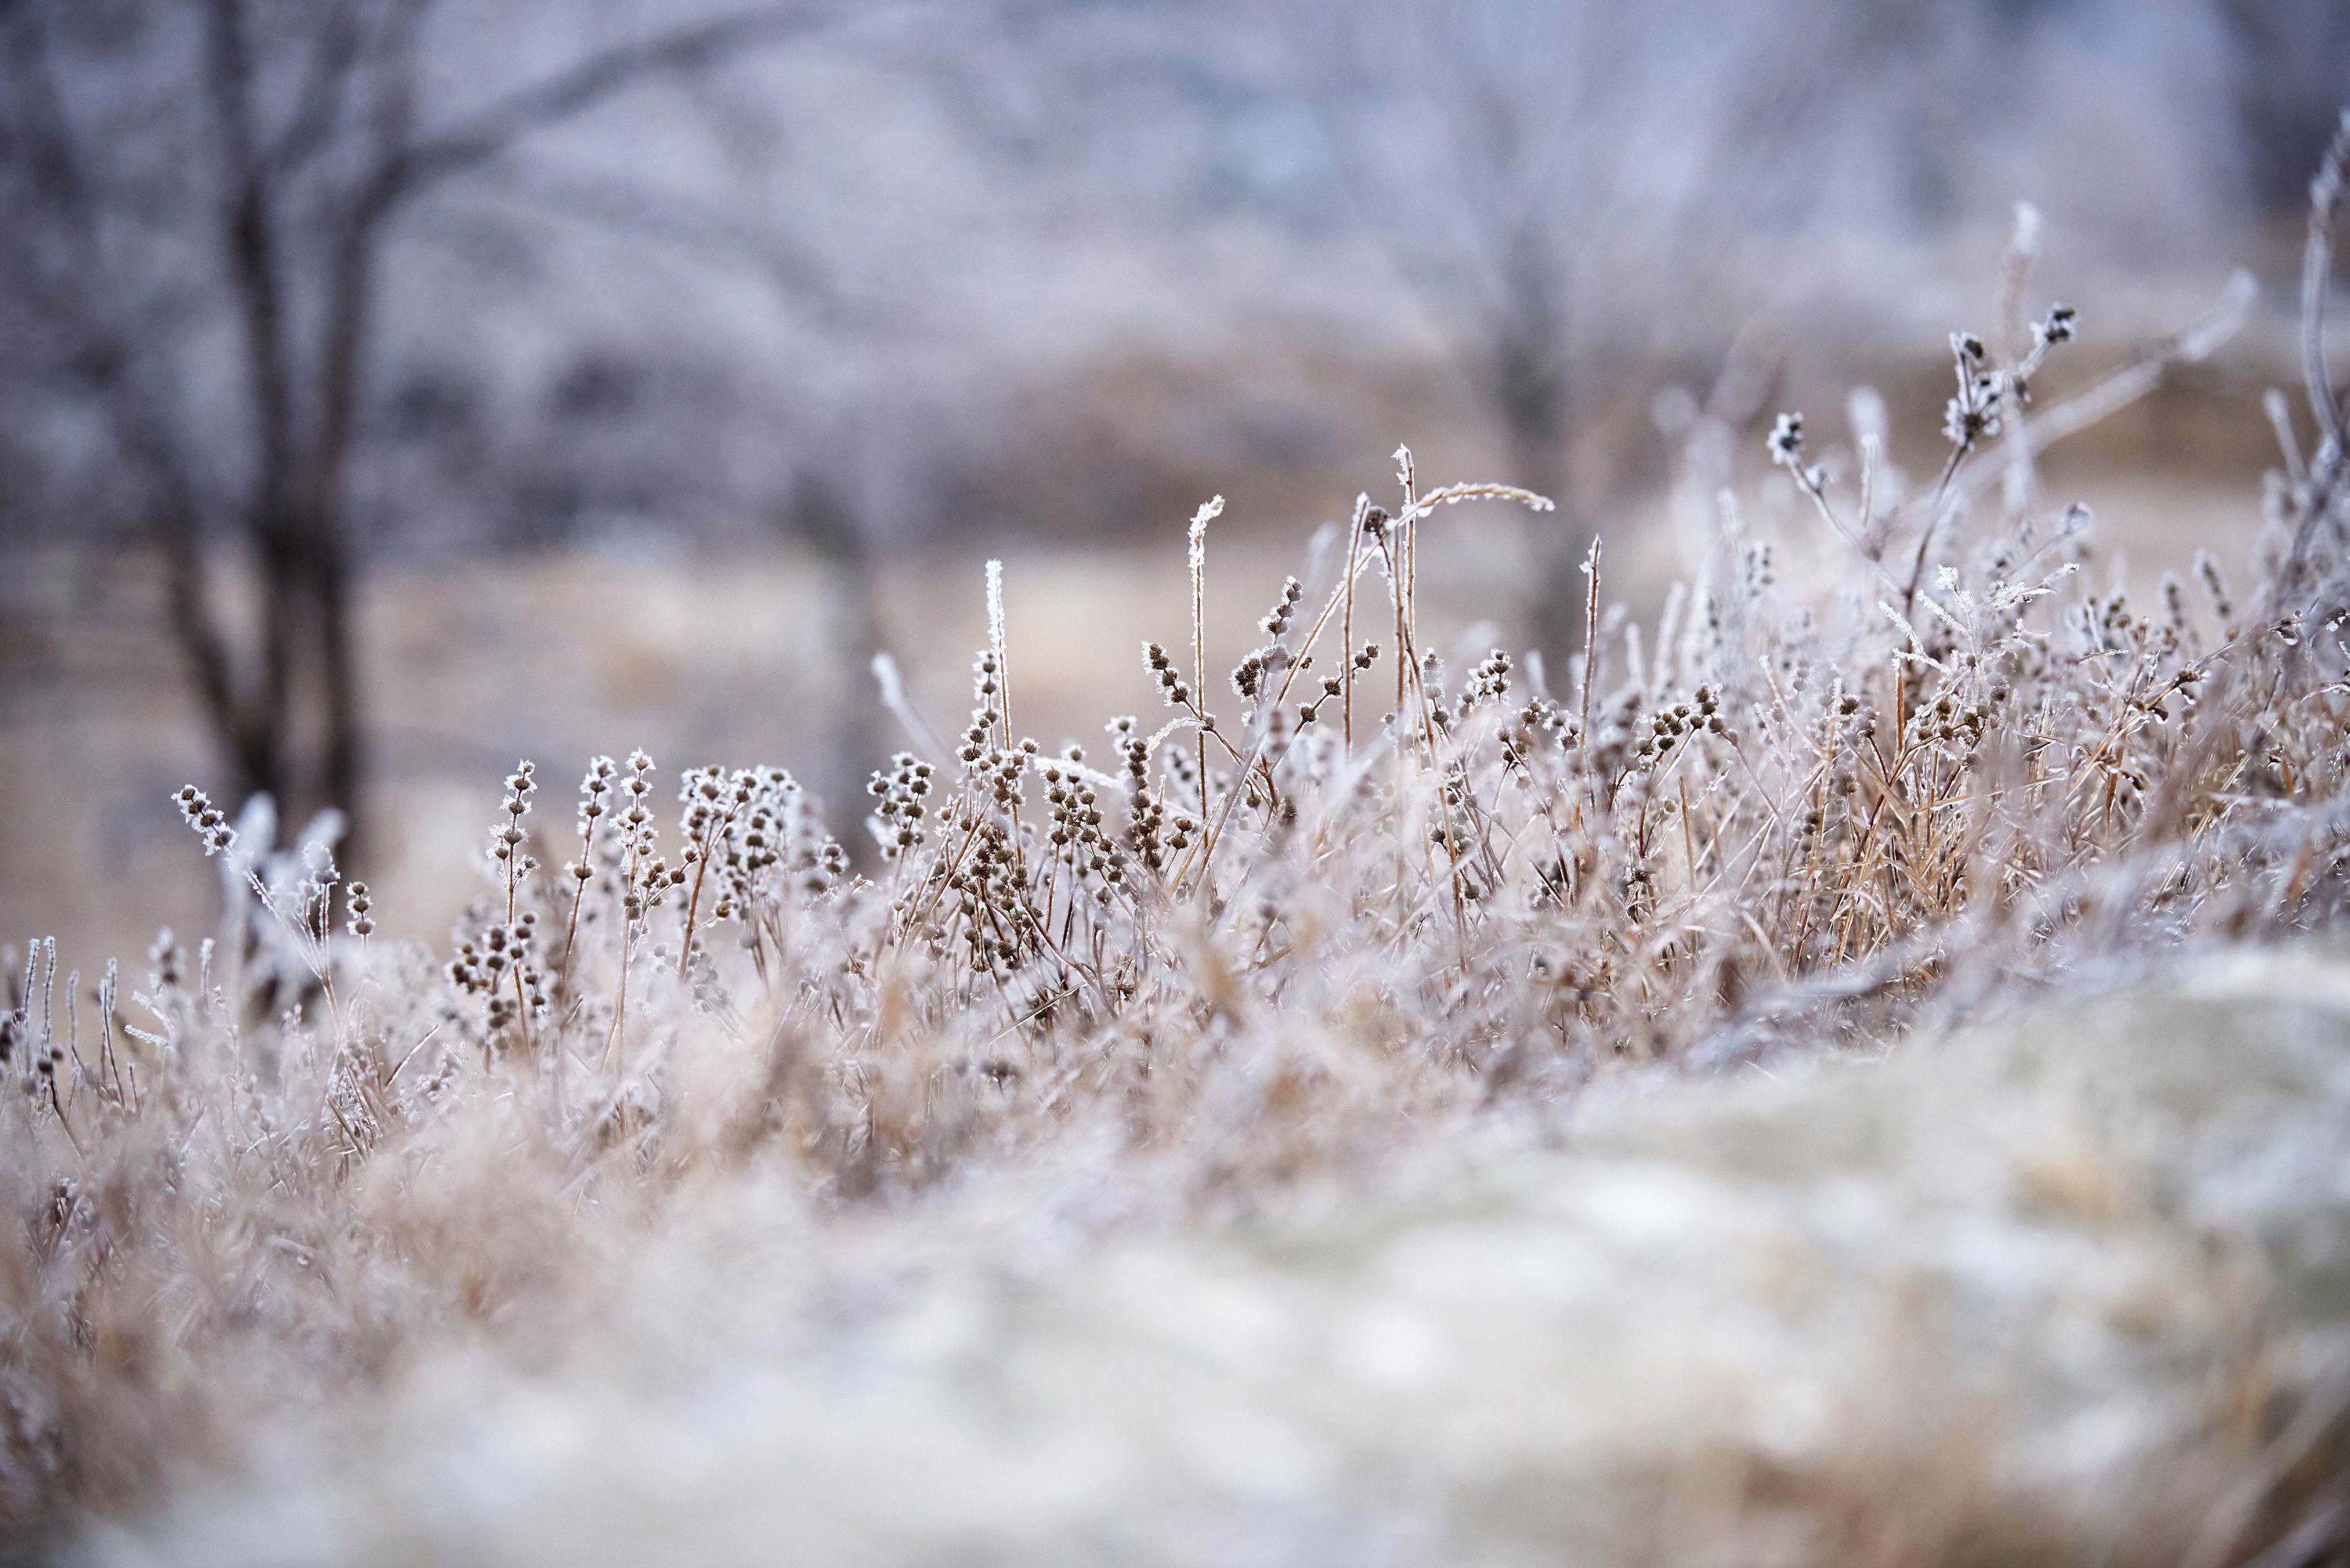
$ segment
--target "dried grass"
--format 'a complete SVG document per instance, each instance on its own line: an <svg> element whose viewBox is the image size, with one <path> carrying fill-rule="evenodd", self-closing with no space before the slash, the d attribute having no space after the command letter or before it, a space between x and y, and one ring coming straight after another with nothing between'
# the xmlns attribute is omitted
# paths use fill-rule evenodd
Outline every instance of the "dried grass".
<svg viewBox="0 0 2350 1568"><path fill-rule="evenodd" d="M0 1252L0 1519L36 1533L139 1505L192 1467L248 1459L254 1434L364 1419L369 1396L470 1347L527 1358L591 1336L635 1272L731 1234L807 1239L809 1278L847 1292L951 1241L944 1219L1020 1191L1056 1238L1157 1233L1550 1119L1592 1080L1636 1064L1665 1077L1896 1035L2153 953L2336 930L2350 889L2343 419L2313 350L2314 452L2292 450L2270 499L2264 574L2239 608L2214 569L2147 607L2089 587L2076 565L2087 516L2039 504L2034 441L2074 415L2029 411L2031 384L2075 319L2054 311L1998 348L1963 337L1939 483L1902 502L1868 450L1855 506L1784 421L1771 445L1853 561L1847 592L1789 592L1726 503L1716 567L1645 629L1609 609L1594 551L1585 645L1550 680L1497 649L1451 680L1418 617L1418 552L1451 504L1548 504L1497 484L1422 489L1404 451L1392 508L1362 500L1281 595L1219 711L1201 648L1208 506L1191 525L1191 660L1146 648L1168 714L1113 722L1104 760L1021 736L994 568L970 723L950 748L922 734L873 784L879 873L862 876L788 775L772 769L688 771L675 823L662 822L650 758L590 768L568 876L536 863L574 836L536 826L535 769L517 770L492 828L492 877L451 960L373 940L370 911L339 889L328 826L290 853L251 809L237 834L192 790L182 804L225 869L223 931L191 955L166 935L142 983L90 997L41 945L10 984L5 1039L26 1091L0 1107L0 1201L23 1240ZM1850 1462L1737 1485L1793 1498L1843 1561L2025 1560L2062 1554L1954 1457L1947 1422L1915 1453L1854 1417ZM2331 234L2350 121L2320 183L2314 237ZM2239 1559L2296 1521L2229 1533L2210 1560ZM2004 463L2004 514L1970 516L1991 462Z"/></svg>

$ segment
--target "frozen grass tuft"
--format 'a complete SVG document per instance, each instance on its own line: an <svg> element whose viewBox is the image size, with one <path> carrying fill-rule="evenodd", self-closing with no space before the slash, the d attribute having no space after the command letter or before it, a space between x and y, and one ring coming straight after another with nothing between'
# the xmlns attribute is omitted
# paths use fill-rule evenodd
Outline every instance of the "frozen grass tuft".
<svg viewBox="0 0 2350 1568"><path fill-rule="evenodd" d="M2210 562L2147 605L2092 586L2079 567L2088 514L2041 503L2033 454L2083 415L2033 400L2084 322L2065 306L2023 314L2031 245L2011 259L2008 330L1952 337L1956 384L1930 488L1899 500L1873 437L1846 484L1791 412L1766 442L1850 566L1843 591L1791 591L1726 504L1713 567L1645 628L1612 608L1595 549L1581 645L1550 668L1497 649L1450 672L1419 612L1419 562L1454 504L1549 505L1497 483L1422 489L1408 450L1387 503L1363 498L1278 596L1230 681L1210 679L1202 630L1211 501L1188 531L1192 623L1144 648L1164 712L1112 719L1099 753L1025 735L1014 709L996 564L967 726L938 744L884 677L909 744L871 783L869 875L788 774L763 766L688 768L674 813L651 757L589 763L573 830L547 826L526 761L491 815L483 892L447 957L370 938L379 910L333 864L331 823L282 854L189 787L177 797L228 891L221 931L191 951L166 932L140 981L85 991L45 943L9 970L0 1053L25 1089L0 1106L0 1203L18 1228L0 1274L0 1518L30 1532L138 1506L197 1466L244 1459L252 1433L305 1430L467 1346L525 1359L588 1332L637 1268L725 1217L746 1240L805 1237L810 1274L855 1275L845 1235L928 1237L974 1192L1042 1191L1042 1224L1066 1240L1253 1210L1326 1179L1365 1177L1470 1137L1525 1136L1605 1074L1708 1072L1898 1034L2165 951L2337 932L2350 890L2345 429L2324 371L2321 313L2350 122L2314 192L2309 452L2292 437L2268 501L2260 579L2237 596ZM1837 1531L1887 1562L1960 1551L1969 1538L1901 1533L1908 1496L1823 1492ZM2238 1558L2292 1521L2236 1528L2210 1560Z"/></svg>

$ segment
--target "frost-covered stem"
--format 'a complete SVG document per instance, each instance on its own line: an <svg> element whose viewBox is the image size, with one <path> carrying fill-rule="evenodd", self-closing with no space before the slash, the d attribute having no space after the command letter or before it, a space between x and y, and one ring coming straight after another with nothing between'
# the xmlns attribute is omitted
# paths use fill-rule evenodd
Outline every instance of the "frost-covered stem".
<svg viewBox="0 0 2350 1568"><path fill-rule="evenodd" d="M2350 184L2350 109L2344 109L2336 135L2311 184L2311 211L2302 277L2302 361L2306 390L2321 440L2341 441L2342 421L2335 404L2325 358L2324 315L2332 266L2333 232L2345 186Z"/></svg>
<svg viewBox="0 0 2350 1568"><path fill-rule="evenodd" d="M1599 655L1597 639L1600 583L1601 541L1595 535L1582 569L1587 582L1585 659L1578 701L1578 736L1588 763L1591 742L1590 711ZM1587 765L1585 772L1591 774L1594 811L1597 811L1596 776Z"/></svg>
<svg viewBox="0 0 2350 1568"><path fill-rule="evenodd" d="M1342 733L1345 755L1351 761L1352 735L1352 699L1355 667L1355 648L1353 636L1355 581L1359 566L1361 545L1369 506L1367 494L1358 494L1351 523L1346 576L1342 586L1343 598L1341 649L1342 714Z"/></svg>
<svg viewBox="0 0 2350 1568"><path fill-rule="evenodd" d="M628 909L629 898L636 885L641 847L632 843L629 849L623 882L621 949L612 1029L608 1043L607 1060L618 1061L623 1044L628 981L632 953L635 921Z"/></svg>
<svg viewBox="0 0 2350 1568"><path fill-rule="evenodd" d="M710 839L706 836L696 862L695 874L685 913L678 971L680 981L685 980L697 921L699 898L707 870L710 850Z"/></svg>
<svg viewBox="0 0 2350 1568"><path fill-rule="evenodd" d="M575 895L567 927L566 944L557 979L558 984L567 981L568 970L573 956L580 911L588 877L575 877ZM580 868L586 870L592 867L592 848L594 830L594 818L583 820Z"/></svg>
<svg viewBox="0 0 2350 1568"><path fill-rule="evenodd" d="M996 704L1002 729L1002 745L1008 751L1014 745L1009 717L1009 681L1006 620L1003 595L1003 567L1001 559L990 559L985 566L986 602L990 647L995 662Z"/></svg>
<svg viewBox="0 0 2350 1568"><path fill-rule="evenodd" d="M1207 689L1204 677L1204 575L1206 530L1210 522L1222 514L1225 499L1219 493L1198 509L1189 525L1187 556L1191 597L1192 690L1203 702ZM1202 815L1209 809L1209 791L1206 755L1206 734L1204 729L1196 739L1199 790Z"/></svg>
<svg viewBox="0 0 2350 1568"><path fill-rule="evenodd" d="M725 842L742 808L740 799L730 799L726 814L706 831L699 846L695 874L685 915L683 938L678 973L681 981L684 980L697 923L699 898L711 858L718 846ZM1002 680L1003 662L999 653L999 683ZM1000 596L992 596L992 602L1000 604Z"/></svg>
<svg viewBox="0 0 2350 1568"><path fill-rule="evenodd" d="M1920 535L1911 571L1903 591L1902 611L1906 618L1912 612L1931 544L1947 515L1942 504L1951 482L1970 448L1970 443L1960 443L1954 446L1942 472Z"/></svg>
<svg viewBox="0 0 2350 1568"><path fill-rule="evenodd" d="M526 1046L531 1036L528 997L524 983L523 964L518 961L511 966L512 986L516 1002L516 1015ZM512 857L508 861L508 883L506 903L506 922L511 927L515 923L515 900L514 861Z"/></svg>

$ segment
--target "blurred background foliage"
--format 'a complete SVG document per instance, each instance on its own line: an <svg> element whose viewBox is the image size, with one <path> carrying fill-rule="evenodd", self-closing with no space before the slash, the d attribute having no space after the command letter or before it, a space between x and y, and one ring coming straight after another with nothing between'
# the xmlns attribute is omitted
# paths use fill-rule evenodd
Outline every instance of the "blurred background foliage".
<svg viewBox="0 0 2350 1568"><path fill-rule="evenodd" d="M843 814L897 735L869 697L871 654L895 652L925 710L948 728L980 625L978 560L1006 555L1023 696L1047 742L1148 703L1133 642L1180 630L1181 520L1211 492L1232 497L1212 556L1233 650L1313 525L1385 481L1400 439L1433 480L1490 476L1555 493L1554 517L1463 524L1430 592L1515 646L1555 646L1581 618L1575 565L1597 531L1633 603L1700 562L1713 492L1762 466L1759 433L1778 407L1810 402L1825 428L1856 382L1883 394L1899 456L1931 469L1949 328L1990 326L1999 254L2021 198L2045 218L2043 286L2086 307L2083 365L2113 364L2196 311L2238 263L2269 285L2261 315L2225 353L2055 458L2051 477L2100 505L2107 553L2160 566L2200 544L2241 558L2268 452L2259 392L2290 379L2291 277L2306 175L2350 87L2350 7L2296 0L1515 0L1265 4L1237 0L0 0L0 936L54 929L129 951L136 909L205 909L165 792L183 780L276 797L285 818L343 810L392 929L431 930L463 895L486 785L523 753L560 780L592 752L648 743L665 763L782 760Z"/></svg>

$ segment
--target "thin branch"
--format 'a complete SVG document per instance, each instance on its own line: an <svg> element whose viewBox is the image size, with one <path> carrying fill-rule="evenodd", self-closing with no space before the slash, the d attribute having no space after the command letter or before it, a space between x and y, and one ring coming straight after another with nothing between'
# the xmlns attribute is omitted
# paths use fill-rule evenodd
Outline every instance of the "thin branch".
<svg viewBox="0 0 2350 1568"><path fill-rule="evenodd" d="M650 78L694 71L719 62L732 53L816 31L852 14L847 8L797 3L761 6L598 51L547 79L516 90L445 130L423 138L407 149L383 176L405 193L414 193L494 158L525 137L575 119Z"/></svg>
<svg viewBox="0 0 2350 1568"><path fill-rule="evenodd" d="M355 6L330 6L323 25L323 36L314 47L294 110L263 151L262 161L274 179L288 178L319 151L331 145L348 102L350 85L362 54L365 38Z"/></svg>

